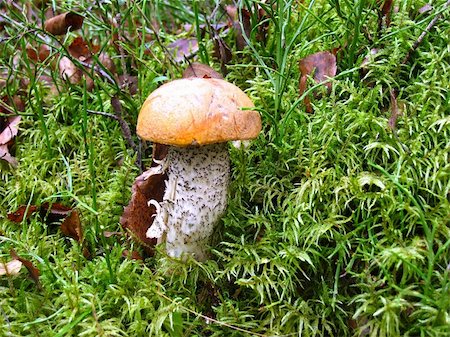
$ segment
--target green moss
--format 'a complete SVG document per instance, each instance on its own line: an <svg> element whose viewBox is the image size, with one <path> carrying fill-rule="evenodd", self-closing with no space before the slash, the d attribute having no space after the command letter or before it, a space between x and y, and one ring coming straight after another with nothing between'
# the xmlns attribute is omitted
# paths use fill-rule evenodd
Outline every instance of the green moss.
<svg viewBox="0 0 450 337"><path fill-rule="evenodd" d="M48 62L36 71L20 49L41 39L26 29L37 25L9 4L2 5L8 22L0 33L5 42L0 67L11 75L7 86L1 88L1 96L21 93L27 104L13 148L20 165L14 170L1 162L0 205L0 262L8 261L11 247L35 264L41 272L39 289L23 270L18 276L0 277L0 336L292 336L448 336L450 323L449 278L450 193L449 46L450 27L443 0L434 3L432 12L417 14L425 2L399 1L390 26L379 30L375 3L331 1L278 1L273 8L267 7L269 27L267 41L258 40L255 32L250 36L251 46L234 55L225 78L246 90L261 112L264 124L260 137L245 149L230 148L233 166L228 209L215 236L212 260L202 264L190 260L187 264L168 259L161 250L143 262L122 258L123 250L139 249L136 244L121 237L103 238L102 231L120 231L119 218L130 197L132 183L139 173L134 152L128 145L116 120L87 111L113 112L110 101L114 95L121 100L124 118L134 128L140 103L165 79L180 77L184 66L172 64L160 43L133 37L159 22L161 43L175 40L181 23L203 23L214 6L206 2L194 8L186 1L153 2L137 1L130 7L121 2L103 3L89 11L82 2L77 9L86 16L82 34L99 42L114 58L118 73L138 74L139 92L133 96L98 76L90 93L81 85L66 85ZM332 92L312 101L314 114L307 114L298 94L299 59L307 55L345 45L338 58L338 76L332 80ZM8 221L6 215L21 205L39 205L49 200L78 208L92 258L83 257L83 245L64 237L56 224L49 224L37 213L19 225ZM443 15L405 66L400 65L412 44L437 12ZM102 20L120 14L125 59L108 43L117 29ZM34 77L38 72L56 77L60 93L51 97L49 88ZM396 90L400 114L393 131L389 127L391 90ZM206 35L202 41L202 55L213 50L213 41ZM380 50L370 60L361 76L361 63L372 48ZM61 4L57 11L73 10L71 2ZM221 32L234 51L233 36ZM144 160L147 164L150 150L144 148ZM31 80L27 87L20 86L23 78ZM69 41L80 32L69 33ZM252 8L257 2L245 1ZM219 70L220 63L210 64Z"/></svg>

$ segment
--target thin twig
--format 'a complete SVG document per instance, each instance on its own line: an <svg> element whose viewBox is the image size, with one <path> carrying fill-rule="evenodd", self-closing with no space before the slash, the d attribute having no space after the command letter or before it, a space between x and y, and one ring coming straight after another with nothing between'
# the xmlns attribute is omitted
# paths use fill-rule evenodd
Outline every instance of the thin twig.
<svg viewBox="0 0 450 337"><path fill-rule="evenodd" d="M123 119L122 114L122 106L119 99L116 97L112 97L111 100L111 104L118 121L121 127L123 135L130 147L136 152L138 152L138 148L132 138L130 128L127 122Z"/></svg>
<svg viewBox="0 0 450 337"><path fill-rule="evenodd" d="M87 109L87 112L94 114L105 116L112 119L119 121L119 117L113 114L101 111L99 111L91 110Z"/></svg>
<svg viewBox="0 0 450 337"><path fill-rule="evenodd" d="M424 39L425 37L431 30L434 27L438 20L442 18L442 11L437 14L436 15L427 26L425 29L414 43L408 52L403 61L402 64L404 64L408 63L412 53L415 52ZM443 5L443 10L450 6L450 0L449 0Z"/></svg>
<svg viewBox="0 0 450 337"><path fill-rule="evenodd" d="M110 83L115 85L118 86L117 82L105 71L99 66L98 65L94 65L90 63L79 60L75 58L75 62L78 62L85 67L89 69L93 68L94 72L95 71L108 80ZM92 77L89 72L85 72L91 77L92 79Z"/></svg>

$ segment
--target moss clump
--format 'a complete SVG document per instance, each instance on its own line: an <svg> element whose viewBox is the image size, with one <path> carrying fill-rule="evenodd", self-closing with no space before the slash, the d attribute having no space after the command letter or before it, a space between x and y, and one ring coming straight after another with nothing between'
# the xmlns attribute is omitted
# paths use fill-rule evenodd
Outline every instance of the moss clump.
<svg viewBox="0 0 450 337"><path fill-rule="evenodd" d="M135 126L138 109L145 97L165 79L180 77L183 67L172 62L163 45L177 39L176 31L185 22L200 27L213 9L207 5L173 0L166 2L135 1L131 7L121 2L104 3L93 7L84 3L62 3L57 11L75 10L85 15L82 33L112 55L119 74L137 75L139 91L136 95L100 76L94 77L94 91L88 92L84 83L70 85L61 80L51 63L68 52L52 38L40 40L44 32L33 33L45 11L32 6L33 13L21 12L22 2L0 4L0 15L4 20L1 77L9 79L1 88L1 96L20 94L27 106L12 150L20 163L14 171L1 162L0 205L0 261L8 261L11 247L40 268L42 291L25 274L0 279L0 336L241 336L246 335L365 336L444 336L449 334L449 245L450 228L449 93L449 11L443 0L437 1L428 13L417 12L426 2L400 2L391 15L391 23L379 25L376 5L360 1L350 4L339 1L277 1L273 7L267 6L268 37L261 41L254 30L250 37L251 45L237 53L232 36L220 31L236 55L229 65L226 79L245 89L263 115L263 134L246 149L231 149L232 174L228 209L216 234L212 260L205 263L173 261L160 251L143 262L122 258L123 250L139 249L121 237L103 238L103 231L121 231L118 220L130 196L132 182L138 174L135 151L129 147L116 120L92 112L114 113L109 99L119 97L124 120ZM344 45L338 60L338 74L332 81L332 92L313 101L314 114L307 114L298 93L298 60L314 52L329 50ZM83 258L81 245L62 236L56 227L37 214L21 224L10 223L5 215L23 204L41 204L48 200L78 207L92 258ZM55 56L35 65L24 52L28 44L35 45L50 43ZM436 14L443 15L405 65L401 64L411 46ZM199 40L199 58L211 57L215 42L207 36ZM388 126L392 111L390 94L394 90L400 113L393 129ZM252 23L257 23L256 2L248 1ZM369 50L378 49L361 71L361 65ZM58 86L55 97L41 74ZM65 36L64 47L80 32L72 32ZM149 33L147 27L159 31L158 39ZM150 34L153 40L138 38L136 34ZM119 33L119 42L112 46L109 41ZM121 25L111 26L108 18L119 20Z"/></svg>

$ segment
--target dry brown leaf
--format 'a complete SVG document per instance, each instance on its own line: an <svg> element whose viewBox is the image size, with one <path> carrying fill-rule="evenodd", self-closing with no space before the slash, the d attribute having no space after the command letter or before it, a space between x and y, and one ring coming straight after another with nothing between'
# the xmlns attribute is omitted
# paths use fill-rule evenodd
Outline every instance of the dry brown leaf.
<svg viewBox="0 0 450 337"><path fill-rule="evenodd" d="M100 48L96 45L87 43L82 37L78 37L69 45L68 49L70 56L74 59L76 59L82 63L84 67L88 68L95 69L96 61L93 56L99 52ZM63 79L68 81L73 84L79 84L84 76L86 80L87 90L92 90L94 83L93 79L89 76L85 76L81 68L77 67L73 61L68 57L65 56L60 59L58 66L60 75ZM115 73L115 65L109 55L103 52L98 55L98 62L111 73ZM97 68L95 74L97 74L102 71Z"/></svg>
<svg viewBox="0 0 450 337"><path fill-rule="evenodd" d="M120 222L123 227L136 241L142 245L144 249L149 255L153 255L153 248L156 243L156 239L146 238L146 233L148 229L153 222L156 209L153 205L148 204L149 200L154 200L158 202L162 202L165 189L165 181L167 178L167 174L156 174L148 176L145 172L137 177L132 187L132 194L130 202L124 209ZM153 160L161 160L166 156L168 147L160 144L154 144Z"/></svg>
<svg viewBox="0 0 450 337"><path fill-rule="evenodd" d="M206 65L200 63L194 62L189 65L183 73L183 78L197 77L202 78L212 78L223 79L223 76L210 67Z"/></svg>
<svg viewBox="0 0 450 337"><path fill-rule="evenodd" d="M10 154L8 146L12 144L14 138L18 133L18 126L20 122L21 118L20 116L10 116L12 117L2 118L0 116L0 159L8 162L14 167L16 167L18 163L16 159ZM2 113L6 113L5 109L0 109Z"/></svg>
<svg viewBox="0 0 450 337"><path fill-rule="evenodd" d="M112 73L114 74L116 69L115 66L115 65L111 58L107 53L103 52L98 55L98 59L101 64L108 70ZM137 82L137 77L135 77L136 79L136 84Z"/></svg>
<svg viewBox="0 0 450 337"><path fill-rule="evenodd" d="M133 251L125 250L122 253L122 257L127 258L133 260L143 260L143 258L137 251Z"/></svg>
<svg viewBox="0 0 450 337"><path fill-rule="evenodd" d="M237 50L242 50L247 44L241 27L241 23L239 21L238 8L234 5L225 5L225 10L230 20L229 24L233 27L235 33L236 45ZM242 26L244 29L245 35L248 39L250 37L251 29L251 19L250 21L251 16L249 11L243 8L242 9L241 15L242 17Z"/></svg>
<svg viewBox="0 0 450 337"><path fill-rule="evenodd" d="M8 219L13 222L18 223L22 222L24 219L28 219L30 215L36 212L40 212L41 216L46 217L47 224L51 224L57 222L61 222L60 228L63 234L74 239L79 242L82 242L83 236L83 232L78 212L76 209L57 203L51 204L45 203L40 206L30 205L31 206L22 205L15 211L7 215Z"/></svg>
<svg viewBox="0 0 450 337"><path fill-rule="evenodd" d="M0 276L5 275L18 275L22 266L22 262L20 260L14 259L10 261L6 263L4 263L0 262Z"/></svg>
<svg viewBox="0 0 450 337"><path fill-rule="evenodd" d="M91 49L82 37L76 37L73 41L69 46L68 48L69 54L73 57L78 59L81 61L85 61L93 56L92 55Z"/></svg>
<svg viewBox="0 0 450 337"><path fill-rule="evenodd" d="M6 125L2 131L1 129L0 136L0 145L3 145L9 143L18 133L18 126L20 122L21 118L20 116L12 116L7 118L7 122Z"/></svg>
<svg viewBox="0 0 450 337"><path fill-rule="evenodd" d="M391 89L390 92L390 103L391 115L388 121L388 125L391 130L395 131L398 118L398 117L402 116L403 112L404 104L398 102L397 97L395 90Z"/></svg>
<svg viewBox="0 0 450 337"><path fill-rule="evenodd" d="M167 48L170 52L175 62L180 63L184 61L193 57L197 53L199 48L198 44L197 39L193 38L187 39L179 39L169 44Z"/></svg>
<svg viewBox="0 0 450 337"><path fill-rule="evenodd" d="M385 18L385 23L387 27L389 27L391 22L391 14L393 2L393 0L384 0L381 7L381 13Z"/></svg>
<svg viewBox="0 0 450 337"><path fill-rule="evenodd" d="M7 214L8 219L13 222L18 223L22 222L25 219L23 218L28 219L30 215L38 211L38 207L33 205L28 206L26 205L22 205L14 212Z"/></svg>
<svg viewBox="0 0 450 337"><path fill-rule="evenodd" d="M104 230L103 235L105 238L109 238L115 236L123 236L124 234L123 232L113 231L105 231Z"/></svg>
<svg viewBox="0 0 450 337"><path fill-rule="evenodd" d="M61 35L66 34L67 31L72 31L80 29L82 26L84 18L80 15L72 12L68 12L56 16L45 21L44 26L44 30L54 35Z"/></svg>
<svg viewBox="0 0 450 337"><path fill-rule="evenodd" d="M83 237L83 233L79 216L78 212L76 209L57 203L51 204L45 203L41 205L41 213L47 215L47 220L49 223L62 221L60 226L61 232L65 235L74 239L79 242L82 242Z"/></svg>
<svg viewBox="0 0 450 337"><path fill-rule="evenodd" d="M307 78L312 75L316 83L319 83L324 81L335 76L337 71L336 61L336 57L331 53L326 51L324 52L319 52L308 56L299 61L299 67L301 74L299 85L299 90L300 96L306 91L307 85ZM310 99L307 95L304 99L306 110L309 113L313 112ZM324 84L330 92L332 85L330 82Z"/></svg>
<svg viewBox="0 0 450 337"><path fill-rule="evenodd" d="M3 160L7 162L13 167L17 167L18 163L17 159L9 153L9 151L7 145L0 145L0 160Z"/></svg>
<svg viewBox="0 0 450 337"><path fill-rule="evenodd" d="M30 276L38 287L41 288L39 279L40 275L40 273L39 269L34 266L32 262L26 259L19 256L18 255L14 250L15 249L11 249L10 252L11 257L15 260L19 260L27 269L29 273Z"/></svg>
<svg viewBox="0 0 450 337"><path fill-rule="evenodd" d="M153 200L161 202L164 192L165 186L164 182L167 178L165 174L153 175L146 179L145 180L145 173L137 177L132 187L132 196L127 208L126 206L120 220L121 225L129 232L134 239L143 246L147 253L152 254L154 245L156 244L156 239L148 238L145 236L148 229L153 222L156 211L155 207L152 205L148 206L148 201Z"/></svg>
<svg viewBox="0 0 450 337"><path fill-rule="evenodd" d="M213 36L214 49L213 54L214 57L220 61L221 65L221 69L222 73L226 74L226 67L225 65L229 63L232 59L233 55L231 50L230 48L222 37L217 33Z"/></svg>
<svg viewBox="0 0 450 337"><path fill-rule="evenodd" d="M41 44L37 49L30 45L27 45L26 50L27 55L30 60L34 62L42 62L47 59L47 58L50 54L50 49L47 45L43 44Z"/></svg>
<svg viewBox="0 0 450 337"><path fill-rule="evenodd" d="M83 238L83 233L80 220L79 215L77 210L72 210L67 217L65 217L61 224L61 230L63 234L74 239L79 242L81 242Z"/></svg>
<svg viewBox="0 0 450 337"><path fill-rule="evenodd" d="M82 77L82 72L68 57L64 56L60 59L59 64L59 71L60 75L63 79L68 81L73 84L76 84L80 82Z"/></svg>

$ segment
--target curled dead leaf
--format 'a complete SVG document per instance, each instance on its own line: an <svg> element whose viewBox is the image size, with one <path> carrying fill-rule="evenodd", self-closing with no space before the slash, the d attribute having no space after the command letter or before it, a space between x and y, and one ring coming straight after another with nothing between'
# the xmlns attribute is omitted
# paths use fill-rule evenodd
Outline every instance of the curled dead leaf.
<svg viewBox="0 0 450 337"><path fill-rule="evenodd" d="M31 206L24 205L20 206L17 210L7 215L8 219L13 222L19 223L28 218L32 214L36 212L40 213L42 217L45 217L47 225L57 222L61 222L60 227L63 234L74 239L79 242L82 242L83 238L83 232L79 216L78 211L72 207L68 207L58 203L51 204L47 203L43 203L41 206L29 205Z"/></svg>
<svg viewBox="0 0 450 337"><path fill-rule="evenodd" d="M43 44L42 44L35 48L33 46L29 45L26 46L26 52L29 59L34 62L42 62L47 59L47 58L50 54L50 49L47 45Z"/></svg>
<svg viewBox="0 0 450 337"><path fill-rule="evenodd" d="M28 219L31 215L32 214L38 210L38 207L33 205L28 206L26 205L22 205L15 211L11 213L7 214L8 219L13 222L18 223L22 222L24 219Z"/></svg>
<svg viewBox="0 0 450 337"><path fill-rule="evenodd" d="M84 20L83 16L72 12L67 12L56 16L45 21L44 26L44 30L54 35L61 35L66 34L67 31L72 31L77 30L81 28Z"/></svg>
<svg viewBox="0 0 450 337"><path fill-rule="evenodd" d="M15 260L17 260L21 262L27 269L31 278L39 288L41 288L39 278L40 276L40 272L38 268L34 266L34 264L30 261L26 259L21 257L16 253L14 249L11 249L10 252L11 257Z"/></svg>
<svg viewBox="0 0 450 337"><path fill-rule="evenodd" d="M14 138L18 133L18 126L20 122L21 117L17 115L16 116L12 116L5 118L0 117L0 159L6 161L14 167L16 167L18 163L16 159L11 155L9 151L9 147L12 143ZM10 112L2 109L1 113L2 112Z"/></svg>
<svg viewBox="0 0 450 337"><path fill-rule="evenodd" d="M138 80L137 76L135 76L124 74L126 75L119 75L118 79L119 81L120 88L127 91L132 95L136 94L138 90Z"/></svg>
<svg viewBox="0 0 450 337"><path fill-rule="evenodd" d="M91 49L82 37L76 37L69 46L68 49L70 55L75 58L79 59L80 61L84 61L90 58L92 55Z"/></svg>
<svg viewBox="0 0 450 337"><path fill-rule="evenodd" d="M60 59L59 64L59 71L61 78L68 81L73 84L79 83L81 80L82 76L82 72L68 57L64 56Z"/></svg>
<svg viewBox="0 0 450 337"><path fill-rule="evenodd" d="M332 53L326 51L324 52L320 52L309 55L299 61L299 67L301 74L299 85L299 90L300 96L306 91L307 85L307 80L308 76L312 76L317 84L335 76L337 71L336 58ZM306 111L309 113L313 112L310 99L307 95L304 99L304 103L306 107ZM323 84L328 88L328 91L330 91L332 86L333 85L329 82Z"/></svg>
<svg viewBox="0 0 450 337"><path fill-rule="evenodd" d="M92 77L83 73L84 68L91 74L102 74L105 76L110 76L101 69L106 68L109 72L114 73L115 71L115 65L110 56L106 52L101 52L98 57L94 57L98 52L100 48L96 45L92 45L88 43L81 37L78 37L69 45L68 50L71 58L64 56L60 59L58 66L60 75L63 79L73 84L79 84L84 76L86 80L86 85L88 90L92 90L94 83ZM80 61L81 65L77 66L73 61L73 59ZM96 66L100 63L101 67Z"/></svg>
<svg viewBox="0 0 450 337"><path fill-rule="evenodd" d="M156 239L151 238L147 238L146 233L148 229L153 222L156 209L154 205L149 205L149 200L154 200L158 202L162 202L165 189L165 180L167 180L167 176L165 173L161 174L147 174L150 170L137 177L132 187L132 194L130 202L125 208L120 220L122 226L138 243L142 245L147 254L153 255L153 248L156 243ZM160 144L154 144L153 153L154 160L162 160L167 154L168 147Z"/></svg>

